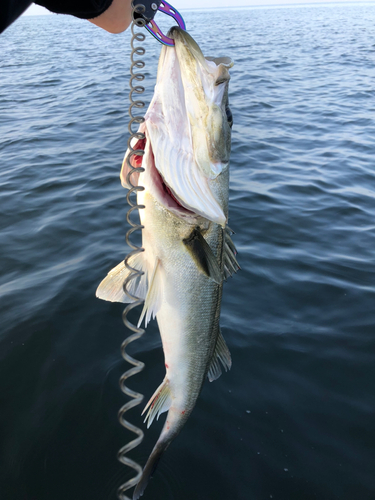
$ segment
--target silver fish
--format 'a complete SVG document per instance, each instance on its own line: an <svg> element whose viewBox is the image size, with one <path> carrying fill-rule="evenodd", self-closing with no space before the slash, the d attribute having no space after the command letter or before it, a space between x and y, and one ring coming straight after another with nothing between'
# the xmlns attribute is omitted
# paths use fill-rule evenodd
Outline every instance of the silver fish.
<svg viewBox="0 0 375 500"><path fill-rule="evenodd" d="M212 381L221 375L221 364L225 370L231 368L231 356L219 329L219 322L223 281L239 269L230 230L227 225L228 215L229 166L232 118L228 103L229 70L234 63L228 58L205 58L197 44L188 33L178 28L172 28L170 34L175 40L175 47L163 47L160 55L156 87L154 95L139 131L145 134L145 140L131 145L145 148L144 157L132 157L132 166L143 166L145 172L132 174L132 182L144 186L145 190L138 193L137 203L146 206L141 212L143 252L129 260L130 265L144 272L143 278L130 282L129 292L146 300L138 325L145 319L146 326L151 317L156 317L162 340L165 359L166 376L144 409L148 426L163 412L169 411L160 436L147 462L132 499L137 500L143 493L161 455L180 431L194 408L206 376ZM97 296L104 300L129 302L121 287L129 272L122 261L99 285ZM122 184L126 188L127 167L127 150L121 173Z"/></svg>

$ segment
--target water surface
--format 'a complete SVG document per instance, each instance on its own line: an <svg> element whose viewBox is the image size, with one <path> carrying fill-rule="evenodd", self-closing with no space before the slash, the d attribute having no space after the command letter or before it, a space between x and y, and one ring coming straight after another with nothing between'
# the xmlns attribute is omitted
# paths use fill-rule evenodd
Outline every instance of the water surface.
<svg viewBox="0 0 375 500"><path fill-rule="evenodd" d="M311 500L373 500L375 496L375 393L375 172L375 5L352 5L204 11L185 12L188 27L207 55L228 55L235 60L230 87L230 101L234 117L230 201L230 225L234 230L242 271L225 285L221 325L233 358L233 369L212 384L207 383L187 426L169 449L144 497L167 500ZM119 347L126 333L121 320L122 306L98 301L94 292L102 277L125 256L126 200L118 175L127 140L127 122L130 33L113 37L84 21L63 16L21 18L0 37L0 187L0 316L0 497L9 500L99 500L115 498L116 488L129 474L116 460L116 452L130 437L117 423L117 412L124 401L117 381L127 365L121 361ZM130 383L148 399L163 378L163 356L155 321L132 351L146 363L146 370ZM152 93L160 45L147 37L147 101ZM161 429L161 420L147 431L144 442L131 456L144 463ZM129 416L134 423L142 423L137 409Z"/></svg>

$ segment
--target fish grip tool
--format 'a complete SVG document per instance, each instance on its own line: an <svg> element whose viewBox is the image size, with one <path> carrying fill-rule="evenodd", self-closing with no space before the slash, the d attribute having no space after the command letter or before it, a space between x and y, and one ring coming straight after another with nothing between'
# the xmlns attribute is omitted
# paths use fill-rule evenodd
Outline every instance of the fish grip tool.
<svg viewBox="0 0 375 500"><path fill-rule="evenodd" d="M145 152L138 144L146 138L144 133L133 131L133 124L141 125L145 120L144 115L135 115L133 110L145 108L145 102L135 97L144 93L145 89L140 83L145 79L145 74L140 71L145 67L145 62L139 58L145 55L145 48L139 45L135 46L135 42L143 42L146 38L144 34L135 30L136 27L144 27L160 42L165 45L174 46L174 40L164 35L153 19L158 10L172 17L182 29L186 29L183 18L173 7L163 0L141 0L143 3L132 4L131 46L130 89L129 97L130 105L128 110L130 119L128 126L129 135L128 144L129 153L126 159L128 170L126 181L130 188L127 194L127 200L129 207L126 217L128 223L131 227L126 234L126 242L132 250L126 256L124 262L129 274L123 284L124 293L132 300L123 312L122 318L125 326L134 333L125 339L121 346L121 352L123 359L133 366L120 377L119 383L121 391L132 399L122 406L118 413L118 418L121 425L138 436L121 448L117 455L118 460L135 471L136 475L121 485L117 491L118 500L130 500L125 492L133 487L139 482L142 472L142 467L126 455L143 441L144 434L142 430L125 419L125 413L142 402L143 395L130 389L126 384L127 379L142 371L145 365L128 354L126 349L129 344L138 339L145 333L144 329L138 327L128 319L129 312L143 303L144 299L131 294L129 290L129 283L141 277L144 273L128 264L131 257L145 251L142 247L135 244L131 241L131 236L135 231L144 229L142 225L132 220L131 215L134 211L138 211L146 208L131 199L132 194L144 190L143 186L132 184L131 179L134 172L141 173L145 169L141 167L132 167L131 160L133 156L143 156Z"/></svg>
<svg viewBox="0 0 375 500"><path fill-rule="evenodd" d="M145 10L139 11L135 11L134 14L135 20L143 19L145 22L144 26L150 34L156 38L161 43L165 45L172 46L174 45L174 40L165 35L154 20L155 14L159 11L173 18L182 29L186 31L186 26L183 18L179 12L171 5L164 0L141 0Z"/></svg>
<svg viewBox="0 0 375 500"><path fill-rule="evenodd" d="M144 190L142 186L133 184L131 179L134 172L144 172L142 167L134 168L131 163L133 155L144 156L144 150L139 148L135 149L132 145L134 138L136 142L136 148L140 140L145 139L145 134L133 131L133 124L140 124L144 122L144 116L134 115L134 110L144 108L145 104L142 100L137 99L137 95L141 94L146 90L140 83L145 79L145 75L141 71L145 66L145 62L138 58L145 54L145 49L135 43L144 41L146 37L143 33L135 31L136 26L144 28L146 21L141 17L136 15L145 11L144 5L133 5L132 11L131 42L130 90L129 97L130 102L129 111L130 120L128 126L129 135L128 144L129 153L125 159L129 168L126 180L130 188L127 194L127 200L129 207L126 217L128 223L131 227L126 234L126 242L132 250L127 255L124 262L130 273L123 283L124 293L133 301L123 310L122 318L125 325L133 333L125 339L121 346L121 352L123 359L133 366L122 375L119 381L121 391L132 399L121 407L118 414L119 421L122 426L135 434L136 438L128 443L119 450L117 457L121 463L131 468L136 472L135 476L124 483L117 489L117 496L119 500L130 500L125 492L137 484L142 474L142 467L126 455L143 441L144 434L142 430L125 419L125 413L142 402L143 395L130 389L126 384L127 379L142 371L145 363L135 359L127 353L126 349L129 344L138 339L144 334L145 330L136 326L127 318L130 311L143 303L143 299L131 294L128 289L130 282L140 277L144 273L128 264L131 257L145 250L131 241L131 235L138 230L142 230L143 226L130 218L133 212L145 208L131 198L131 194Z"/></svg>

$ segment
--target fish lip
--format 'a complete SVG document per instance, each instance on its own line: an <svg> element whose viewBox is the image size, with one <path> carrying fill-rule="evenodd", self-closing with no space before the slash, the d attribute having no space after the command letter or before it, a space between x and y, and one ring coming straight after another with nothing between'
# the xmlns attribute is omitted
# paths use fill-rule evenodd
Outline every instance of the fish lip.
<svg viewBox="0 0 375 500"><path fill-rule="evenodd" d="M182 44L198 62L208 70L210 62L214 62L218 66L220 65L225 67L228 69L232 68L234 64L233 60L229 57L213 57L205 56L197 43L191 35L185 30L177 26L172 26L169 31L167 35L175 40L175 45ZM228 74L228 81L230 78Z"/></svg>
<svg viewBox="0 0 375 500"><path fill-rule="evenodd" d="M207 67L207 62L199 46L187 31L177 26L174 26L169 29L168 36L174 39L175 45L182 44L199 63Z"/></svg>
<svg viewBox="0 0 375 500"><path fill-rule="evenodd" d="M175 41L184 36L185 35L183 34L188 32L177 26L172 26L169 30L167 36L174 39Z"/></svg>

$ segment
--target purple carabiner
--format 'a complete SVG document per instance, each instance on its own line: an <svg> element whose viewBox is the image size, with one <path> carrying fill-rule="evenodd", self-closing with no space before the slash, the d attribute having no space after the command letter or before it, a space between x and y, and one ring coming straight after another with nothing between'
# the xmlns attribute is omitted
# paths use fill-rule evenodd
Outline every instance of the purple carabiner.
<svg viewBox="0 0 375 500"><path fill-rule="evenodd" d="M175 43L173 39L166 36L161 30L154 20L152 19L145 27L158 41L165 45L174 46ZM181 29L186 30L186 26L184 21L182 17L178 11L164 0L161 0L158 10L170 16L175 19L175 20Z"/></svg>

